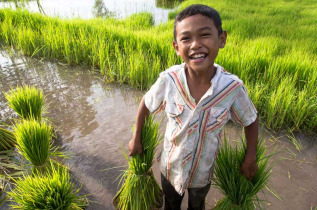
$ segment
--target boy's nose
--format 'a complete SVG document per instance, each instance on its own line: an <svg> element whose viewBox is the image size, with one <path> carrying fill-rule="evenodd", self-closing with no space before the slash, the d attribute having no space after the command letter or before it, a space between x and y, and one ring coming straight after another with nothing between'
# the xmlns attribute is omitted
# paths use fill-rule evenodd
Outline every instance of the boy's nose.
<svg viewBox="0 0 317 210"><path fill-rule="evenodd" d="M196 50L194 49L199 49L201 46L200 40L196 39L193 39L192 43L191 44L191 49Z"/></svg>

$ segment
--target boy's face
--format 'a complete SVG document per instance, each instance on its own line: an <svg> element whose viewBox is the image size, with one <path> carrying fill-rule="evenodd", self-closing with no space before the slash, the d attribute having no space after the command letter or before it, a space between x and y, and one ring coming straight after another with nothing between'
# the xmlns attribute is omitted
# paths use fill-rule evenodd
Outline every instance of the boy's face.
<svg viewBox="0 0 317 210"><path fill-rule="evenodd" d="M214 61L217 56L219 48L224 48L226 41L226 37L227 35L225 31L220 35L218 35L218 30L215 25L213 20L207 17L200 14L188 17L177 23L176 28L176 41L177 42L173 41L174 50L175 49L178 56L180 56L190 69L197 72L205 72L211 70L213 67Z"/></svg>

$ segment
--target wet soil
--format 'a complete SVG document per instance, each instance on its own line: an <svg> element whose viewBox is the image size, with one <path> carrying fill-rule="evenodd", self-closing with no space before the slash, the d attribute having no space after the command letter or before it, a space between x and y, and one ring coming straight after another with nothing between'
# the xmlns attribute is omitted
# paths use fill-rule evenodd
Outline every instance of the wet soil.
<svg viewBox="0 0 317 210"><path fill-rule="evenodd" d="M57 129L59 136L55 144L59 146L70 155L69 159L65 160L65 164L69 165L73 180L83 185L79 193L89 195L91 203L87 210L113 209L112 200L118 190L118 177L127 164L124 153L132 134L132 128L137 110L138 104L144 92L137 90L125 85L115 85L106 83L99 73L94 73L90 68L82 67L74 67L51 61L42 61L17 55L13 53L9 54L2 50L0 54L0 121L10 124L16 116L8 106L3 93L19 85L33 85L43 90L46 96L47 112L46 116L50 118ZM317 206L317 144L316 136L296 132L296 137L301 140L304 148L300 152L296 150L294 145L288 141L283 133L274 134L261 128L261 134L264 138L269 149L284 152L272 157L274 166L268 187L276 192L276 197L265 188L260 197L266 200L264 204L264 209L310 209ZM227 137L232 140L239 140L242 134L242 129L230 123L225 130ZM211 209L222 196L216 188L211 188L207 198L207 209ZM153 169L158 182L160 183L158 162L154 162ZM181 209L186 209L186 195Z"/></svg>

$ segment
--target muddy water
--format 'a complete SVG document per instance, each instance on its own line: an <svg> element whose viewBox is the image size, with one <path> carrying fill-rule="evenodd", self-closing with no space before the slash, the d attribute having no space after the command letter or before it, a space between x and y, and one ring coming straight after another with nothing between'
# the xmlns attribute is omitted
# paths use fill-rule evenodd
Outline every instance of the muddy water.
<svg viewBox="0 0 317 210"><path fill-rule="evenodd" d="M47 115L58 128L60 142L55 142L63 147L73 157L65 162L70 166L73 176L84 184L82 190L82 194L91 194L90 199L102 204L92 204L90 209L112 209L111 200L116 193L118 182L114 182L120 172L119 169L102 172L101 170L125 165L126 163L123 153L123 149L121 145L125 146L132 133L131 129L137 108L137 103L141 97L142 93L125 86L114 86L106 84L101 78L99 74L89 73L89 68L75 68L62 65L55 62L43 62L16 56L8 57L8 54L2 52L0 56L1 67L0 76L1 85L0 88L2 92L6 92L12 87L19 85L33 85L43 90L46 96L46 101L49 106ZM13 112L8 108L3 94L1 92L0 99L0 113L1 121L8 122L15 117Z"/></svg>
<svg viewBox="0 0 317 210"><path fill-rule="evenodd" d="M98 73L91 72L89 68L67 66L57 62L41 61L20 56L14 54L10 55L2 50L0 54L0 118L2 122L10 123L10 119L15 117L14 113L8 108L3 93L18 85L33 85L43 90L46 96L46 101L48 105L48 116L58 128L59 137L56 143L72 156L64 162L69 165L73 179L83 184L80 194L90 194L89 198L92 202L88 209L92 210L99 209L113 209L112 199L117 191L118 181L114 181L120 173L120 166L126 165L122 147L126 147L132 133L131 128L134 122L138 104L144 92L132 89L127 86L108 85ZM316 137L301 134L297 134L298 138L302 139L305 149L299 152L280 134L267 133L262 129L262 133L267 141L267 145L271 150L275 147L280 151L285 151L273 157L275 163L270 180L270 187L274 189L280 200L266 190L259 196L266 199L265 209L309 209L317 204L317 184L316 180L317 168L316 160L317 156L317 150ZM232 139L239 139L242 133L241 129L230 123L226 128L227 138ZM221 196L218 190L211 188L207 198L207 209L210 209ZM160 183L158 163L154 163L154 172ZM186 209L187 205L185 199L181 209Z"/></svg>

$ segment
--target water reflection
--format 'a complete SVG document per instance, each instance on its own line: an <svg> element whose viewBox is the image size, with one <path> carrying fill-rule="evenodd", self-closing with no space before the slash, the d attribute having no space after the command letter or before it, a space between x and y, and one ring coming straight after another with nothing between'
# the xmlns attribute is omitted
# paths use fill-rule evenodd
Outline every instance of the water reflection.
<svg viewBox="0 0 317 210"><path fill-rule="evenodd" d="M70 166L70 168L74 177L84 184L81 194L92 194L92 200L96 201L101 204L94 203L87 209L112 209L112 198L116 192L118 183L114 181L120 172L120 168L105 172L100 170L126 165L126 161L123 154L122 144L126 146L132 134L132 126L134 122L138 104L143 93L137 90L132 89L127 86L117 86L105 83L99 73L95 74L86 68L68 66L55 62L41 61L19 56L13 52L12 54L0 50L0 121L8 123L9 120L16 117L11 109L9 109L3 93L19 85L33 85L38 88L41 88L46 96L46 101L49 106L47 115L58 128L59 138L57 144L61 146L73 156L65 162Z"/></svg>
<svg viewBox="0 0 317 210"><path fill-rule="evenodd" d="M0 2L13 3L16 9L17 8L28 8L29 4L29 2L36 2L37 7L39 12L44 15L46 15L41 3L40 0L3 0L1 1Z"/></svg>
<svg viewBox="0 0 317 210"><path fill-rule="evenodd" d="M21 0L27 3L24 4L26 9L33 12L45 12L46 15L53 16L57 16L61 18L79 18L88 19L96 17L103 17L114 16L117 18L124 18L136 13L147 11L153 15L156 24L168 21L168 13L171 9L166 9L165 7L159 8L155 5L155 0L87 0L83 1L71 0ZM8 7L13 9L20 6L19 0L12 0L10 1L0 1L0 8ZM13 2L17 1L18 6Z"/></svg>
<svg viewBox="0 0 317 210"><path fill-rule="evenodd" d="M106 7L103 0L95 0L94 5L92 9L92 13L94 16L95 17L104 17L102 18L110 17L115 15L114 12L112 12L106 8Z"/></svg>
<svg viewBox="0 0 317 210"><path fill-rule="evenodd" d="M40 13L46 15L42 6L40 2L40 0L36 0L37 5Z"/></svg>
<svg viewBox="0 0 317 210"><path fill-rule="evenodd" d="M1 61L8 61L2 63L0 75L1 91L6 92L11 88L15 88L18 84L19 86L26 85L34 85L34 86L42 89L45 95L47 95L46 102L49 106L49 112L54 113L54 119L60 119L61 126L64 126L69 123L70 118L81 119L71 123L72 125L80 128L85 126L85 122L90 121L94 118L95 112L94 110L89 108L89 104L86 99L87 95L91 95L91 91L89 87L92 85L92 81L87 79L87 76L80 72L75 72L71 73L67 67L54 63L33 61L23 58L19 58L14 54L11 56L1 51ZM13 111L8 111L6 101L3 94L0 94L0 101L1 111L0 113L1 119L9 119L15 116L14 115ZM79 86L78 81L81 81Z"/></svg>
<svg viewBox="0 0 317 210"><path fill-rule="evenodd" d="M185 0L155 0L155 3L156 7L161 8L168 9L172 9L179 5L180 3L184 1Z"/></svg>

